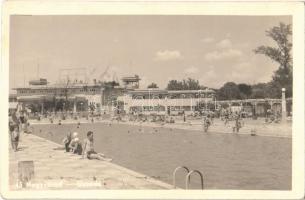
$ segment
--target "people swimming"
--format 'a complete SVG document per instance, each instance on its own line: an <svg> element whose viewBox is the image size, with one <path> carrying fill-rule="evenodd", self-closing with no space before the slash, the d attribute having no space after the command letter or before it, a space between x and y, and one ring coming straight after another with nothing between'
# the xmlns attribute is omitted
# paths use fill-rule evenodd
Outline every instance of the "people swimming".
<svg viewBox="0 0 305 200"><path fill-rule="evenodd" d="M236 114L235 119L235 124L233 128L233 132L235 133L239 133L239 131L242 126L241 119L239 114Z"/></svg>
<svg viewBox="0 0 305 200"><path fill-rule="evenodd" d="M204 132L207 132L209 127L210 127L210 126L212 122L211 121L209 113L206 117L205 115L203 119L203 124Z"/></svg>

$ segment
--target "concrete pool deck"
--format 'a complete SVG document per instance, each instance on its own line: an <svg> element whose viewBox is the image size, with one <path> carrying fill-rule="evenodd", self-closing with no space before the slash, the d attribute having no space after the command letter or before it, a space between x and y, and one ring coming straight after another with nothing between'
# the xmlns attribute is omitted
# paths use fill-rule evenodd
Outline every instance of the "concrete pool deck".
<svg viewBox="0 0 305 200"><path fill-rule="evenodd" d="M11 191L21 189L18 183L18 161L33 161L34 165L34 176L25 189L35 190L40 189L46 190L59 189L173 189L173 186L163 182L133 171L112 163L96 160L83 159L78 155L74 155L70 153L65 153L61 145L55 143L37 136L29 134L22 134L19 146L19 151L15 152L10 149L9 154L9 179Z"/></svg>
<svg viewBox="0 0 305 200"><path fill-rule="evenodd" d="M258 136L281 137L292 138L292 122L282 123L265 123L262 119L256 120L247 119L243 121L245 125L241 128L238 134L243 135L249 135L253 133ZM152 122L140 122L120 121L120 122L108 120L97 120L95 119L94 123L123 124L138 126L143 127L161 127L173 129L204 131L200 120L196 120L184 122L181 120L175 122L177 123L166 123L164 124ZM209 127L208 133L219 133L224 134L233 133L234 122L232 121L225 125L224 126L224 122L218 119L215 119L213 124ZM61 120L61 124L75 124L79 122L82 124L85 123L93 123L89 120L84 119L76 120L69 119L67 120ZM40 121L34 120L30 120L30 124L50 124L50 122L47 118ZM58 123L58 120L55 120L54 123Z"/></svg>

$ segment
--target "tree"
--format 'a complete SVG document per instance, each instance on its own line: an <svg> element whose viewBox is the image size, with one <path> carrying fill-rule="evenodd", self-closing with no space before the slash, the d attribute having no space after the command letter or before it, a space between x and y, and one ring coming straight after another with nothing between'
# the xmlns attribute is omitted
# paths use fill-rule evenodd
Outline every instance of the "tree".
<svg viewBox="0 0 305 200"><path fill-rule="evenodd" d="M251 98L258 99L265 98L267 94L266 95L267 83L257 83L259 84L252 85L252 91Z"/></svg>
<svg viewBox="0 0 305 200"><path fill-rule="evenodd" d="M292 60L291 51L292 47L291 38L292 32L291 28L291 24L287 25L283 23L280 23L279 26L276 26L266 31L266 36L267 36L274 40L277 46L275 47L265 46L263 45L253 50L257 54L262 54L268 57L279 64L279 68L275 71L269 86L273 89L281 91L282 87L286 88L287 93L287 97L292 97L292 82L293 78L292 71ZM273 97L280 98L280 92Z"/></svg>
<svg viewBox="0 0 305 200"><path fill-rule="evenodd" d="M271 82L267 83L260 83L253 85L252 86L252 91L251 98L278 98L281 94L280 86L276 85L276 83L274 82Z"/></svg>
<svg viewBox="0 0 305 200"><path fill-rule="evenodd" d="M156 83L151 83L151 84L146 87L148 88L159 88Z"/></svg>
<svg viewBox="0 0 305 200"><path fill-rule="evenodd" d="M237 84L233 82L227 82L218 90L216 96L217 94L217 99L222 100L227 100L240 99L240 92Z"/></svg>
<svg viewBox="0 0 305 200"><path fill-rule="evenodd" d="M180 82L176 80L171 80L168 82L167 89L168 90L182 90L182 82Z"/></svg>
<svg viewBox="0 0 305 200"><path fill-rule="evenodd" d="M183 79L182 81L174 80L170 80L167 86L167 90L199 90L206 87L200 86L199 81L191 78L187 78L189 79Z"/></svg>
<svg viewBox="0 0 305 200"><path fill-rule="evenodd" d="M252 89L251 85L246 85L248 84L240 83L242 84L238 84L238 90L239 88L241 98L244 99L249 98L252 93Z"/></svg>
<svg viewBox="0 0 305 200"><path fill-rule="evenodd" d="M201 87L198 80L192 79L193 78L189 78L186 80L187 88L185 89L192 90L197 90L201 89Z"/></svg>

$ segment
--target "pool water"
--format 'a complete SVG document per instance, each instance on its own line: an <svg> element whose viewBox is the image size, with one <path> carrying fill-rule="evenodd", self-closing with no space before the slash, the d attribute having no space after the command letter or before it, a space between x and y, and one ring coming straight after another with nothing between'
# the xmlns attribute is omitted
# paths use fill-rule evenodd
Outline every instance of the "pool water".
<svg viewBox="0 0 305 200"><path fill-rule="evenodd" d="M204 184L206 189L232 189L267 190L291 190L291 153L292 142L290 138L263 137L258 136L238 135L230 133L226 134L206 133L195 131L165 128L144 127L122 124L113 124L110 126L104 123L86 124L82 124L78 129L76 123L60 125L55 124L47 125L33 125L33 134L46 138L60 144L67 132L72 131L77 131L81 140L86 137L86 133L90 130L94 132L95 151L103 153L112 158L114 163L155 178L168 183L172 184L172 173L177 166L186 166L192 169L196 169L202 172L204 176ZM177 173L177 186L185 189L185 172L182 170ZM190 188L193 189L200 189L200 180L198 176L192 174Z"/></svg>

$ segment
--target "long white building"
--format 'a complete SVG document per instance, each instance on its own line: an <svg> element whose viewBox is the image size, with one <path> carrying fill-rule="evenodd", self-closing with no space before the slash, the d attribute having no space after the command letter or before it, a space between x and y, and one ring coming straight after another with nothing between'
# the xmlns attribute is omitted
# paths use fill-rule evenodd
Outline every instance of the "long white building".
<svg viewBox="0 0 305 200"><path fill-rule="evenodd" d="M200 90L169 90L151 89L139 90L140 89L126 92L123 96L119 96L117 100L121 108L127 113L136 112L144 114L153 114L151 113L160 114L169 114L173 115L183 111L187 114L192 113L196 110L200 109L200 107L204 107L208 104L214 102L215 91L210 89Z"/></svg>

